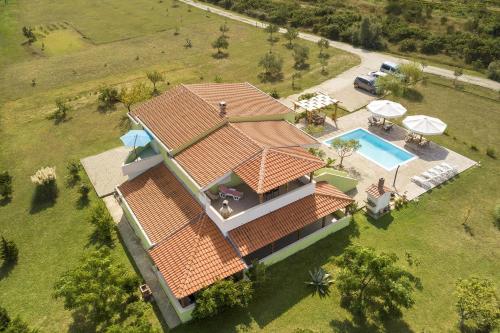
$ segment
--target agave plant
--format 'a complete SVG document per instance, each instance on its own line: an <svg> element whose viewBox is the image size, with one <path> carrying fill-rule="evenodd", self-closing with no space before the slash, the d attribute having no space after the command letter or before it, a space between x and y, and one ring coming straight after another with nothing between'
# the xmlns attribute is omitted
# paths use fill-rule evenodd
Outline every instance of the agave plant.
<svg viewBox="0 0 500 333"><path fill-rule="evenodd" d="M320 297L326 297L329 293L329 288L333 281L329 273L320 267L308 272L309 273L311 280L306 282L306 283L314 288L313 293L314 294L318 293Z"/></svg>

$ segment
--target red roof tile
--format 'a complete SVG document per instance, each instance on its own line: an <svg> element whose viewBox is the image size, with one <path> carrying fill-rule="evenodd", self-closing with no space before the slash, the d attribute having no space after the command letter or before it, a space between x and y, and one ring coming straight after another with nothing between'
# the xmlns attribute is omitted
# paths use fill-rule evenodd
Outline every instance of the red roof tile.
<svg viewBox="0 0 500 333"><path fill-rule="evenodd" d="M289 147L287 148L265 148L243 163L234 169L234 172L248 185L257 193L264 193L286 183L299 178L323 167L325 164L321 159L311 154L301 147Z"/></svg>
<svg viewBox="0 0 500 333"><path fill-rule="evenodd" d="M175 156L175 160L183 167L198 184L202 187L222 176L234 168L260 150L258 145L242 133L231 124L227 124L196 143L185 149Z"/></svg>
<svg viewBox="0 0 500 333"><path fill-rule="evenodd" d="M251 138L262 146L267 147L301 146L306 146L318 144L316 140L286 121L283 120L279 121L266 121L244 122L233 123L233 125L246 135Z"/></svg>
<svg viewBox="0 0 500 333"><path fill-rule="evenodd" d="M316 184L316 193L306 197L279 209L264 216L230 231L229 236L243 257L261 248L314 222L323 217L340 209L344 208L354 201L354 200L326 182L320 182Z"/></svg>
<svg viewBox="0 0 500 333"><path fill-rule="evenodd" d="M135 178L126 182L119 186L119 189L132 211L139 221L146 234L153 244L163 239L191 221L195 219L203 213L203 209L192 196L177 179L167 168L163 163L161 163Z"/></svg>
<svg viewBox="0 0 500 333"><path fill-rule="evenodd" d="M219 115L219 111L184 86L181 85L174 88L137 106L131 113L135 117L141 120L168 148L173 150L181 148L186 144L220 125L225 120Z"/></svg>
<svg viewBox="0 0 500 333"><path fill-rule="evenodd" d="M234 249L221 233L217 226L204 214L198 221L187 225L168 238L162 241L150 250L150 255L175 296L179 299L194 293L218 280L232 275L246 268Z"/></svg>
<svg viewBox="0 0 500 333"><path fill-rule="evenodd" d="M218 109L220 101L225 101L227 105L226 109L228 117L246 116L279 115L293 112L288 107L252 85L248 83L204 83L200 84L194 84L186 85L187 88Z"/></svg>

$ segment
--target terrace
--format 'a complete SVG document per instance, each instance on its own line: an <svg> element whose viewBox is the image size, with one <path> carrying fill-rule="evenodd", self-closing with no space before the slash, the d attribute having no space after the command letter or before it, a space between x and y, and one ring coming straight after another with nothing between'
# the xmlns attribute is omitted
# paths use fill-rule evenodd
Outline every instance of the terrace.
<svg viewBox="0 0 500 333"><path fill-rule="evenodd" d="M207 193L210 198L210 202L207 208L207 213L219 226L224 233L239 226L271 212L295 201L314 193L315 187L315 182L310 182L308 176L301 177L260 195L244 182L229 187L243 193L242 199L236 200L228 196L224 199L213 192ZM224 200L228 201L229 206L232 210L231 215L227 218L223 218L220 212Z"/></svg>
<svg viewBox="0 0 500 333"><path fill-rule="evenodd" d="M392 187L393 183L396 191L401 194L405 193L410 200L419 196L428 190L417 185L411 181L411 177L416 176L444 162L456 167L458 174L475 165L476 162L451 150L432 142L426 147L421 147L415 144L405 142L406 130L400 126L394 125L391 131L387 132L379 127L368 127L368 119L372 114L366 110L362 110L337 119L339 127L318 138L322 142L359 128L364 129L372 133L396 146L405 150L417 157L391 170L385 168L361 155L360 153L356 153L344 160L344 166L351 176L359 181L357 189L350 193L360 203L367 199L364 190L381 178L385 178L387 185ZM336 152L324 145L324 149L328 157L338 159Z"/></svg>

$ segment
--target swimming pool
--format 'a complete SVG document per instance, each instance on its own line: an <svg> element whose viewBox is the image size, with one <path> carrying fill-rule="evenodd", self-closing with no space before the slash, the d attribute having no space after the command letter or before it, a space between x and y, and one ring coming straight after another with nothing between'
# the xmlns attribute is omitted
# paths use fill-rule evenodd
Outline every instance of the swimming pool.
<svg viewBox="0 0 500 333"><path fill-rule="evenodd" d="M349 140L353 139L358 140L361 146L357 152L363 156L387 170L392 170L399 165L406 163L416 158L416 156L405 150L398 147L386 140L361 128L359 128L341 135L325 140L324 143L329 146L334 139L339 138L343 140Z"/></svg>

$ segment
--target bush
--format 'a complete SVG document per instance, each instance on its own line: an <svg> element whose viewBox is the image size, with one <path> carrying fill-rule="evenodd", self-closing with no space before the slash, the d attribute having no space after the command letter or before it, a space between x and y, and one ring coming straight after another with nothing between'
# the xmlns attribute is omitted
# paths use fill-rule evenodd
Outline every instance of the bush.
<svg viewBox="0 0 500 333"><path fill-rule="evenodd" d="M413 52L417 50L417 45L415 40L411 39L405 39L400 43L399 50L403 52Z"/></svg>
<svg viewBox="0 0 500 333"><path fill-rule="evenodd" d="M31 182L36 185L41 186L45 186L55 182L56 180L56 168L54 167L45 167L36 171L34 175L31 176Z"/></svg>
<svg viewBox="0 0 500 333"><path fill-rule="evenodd" d="M12 175L11 177L8 171L2 171L4 172L0 172L0 196L4 199L10 198L12 194Z"/></svg>
<svg viewBox="0 0 500 333"><path fill-rule="evenodd" d="M67 184L71 186L77 183L81 178L79 173L81 169L81 166L79 161L75 160L70 160L67 164L66 168L68 172L67 179Z"/></svg>
<svg viewBox="0 0 500 333"><path fill-rule="evenodd" d="M115 227L114 221L106 207L104 203L100 199L92 208L90 214L89 220L91 224L96 228L93 234L93 238L97 241L102 244L111 244L113 241L113 231Z"/></svg>
<svg viewBox="0 0 500 333"><path fill-rule="evenodd" d="M78 190L79 195L80 193L81 200L88 200L88 196L90 192L90 188L87 184L83 183L84 184L81 184Z"/></svg>
<svg viewBox="0 0 500 333"><path fill-rule="evenodd" d="M12 241L7 240L2 236L0 244L0 257L3 261L5 266L6 265L11 265L16 263L18 259L18 249L15 243Z"/></svg>
<svg viewBox="0 0 500 333"><path fill-rule="evenodd" d="M0 332L3 332L8 326L11 320L6 309L0 306Z"/></svg>
<svg viewBox="0 0 500 333"><path fill-rule="evenodd" d="M496 159L497 157L497 153L495 149L491 147L488 147L486 151L487 156L489 156L491 158Z"/></svg>
<svg viewBox="0 0 500 333"><path fill-rule="evenodd" d="M119 93L117 89L112 87L106 87L104 86L99 88L99 93L98 100L100 103L100 107L104 109L109 109L114 108L115 104L119 102Z"/></svg>
<svg viewBox="0 0 500 333"><path fill-rule="evenodd" d="M324 131L324 126L320 125L318 126L311 124L310 124L306 127L305 131L309 134L311 135L315 135L322 134Z"/></svg>
<svg viewBox="0 0 500 333"><path fill-rule="evenodd" d="M499 81L500 83L500 61L498 60L492 62L488 65L487 74L488 78L493 79L491 80Z"/></svg>
<svg viewBox="0 0 500 333"><path fill-rule="evenodd" d="M304 100L306 100L314 97L318 94L314 93L303 93L305 94L301 94L298 98L299 101Z"/></svg>
<svg viewBox="0 0 500 333"><path fill-rule="evenodd" d="M253 295L253 291L252 282L247 280L243 280L236 282L230 279L228 280L221 280L204 289L196 294L196 306L192 314L193 318L199 319L208 317L212 317L226 309L236 307L246 308L251 300Z"/></svg>
<svg viewBox="0 0 500 333"><path fill-rule="evenodd" d="M441 52L445 46L444 39L439 37L430 37L422 42L420 49L421 52L425 54L437 54Z"/></svg>
<svg viewBox="0 0 500 333"><path fill-rule="evenodd" d="M329 288L333 282L331 278L330 274L320 267L313 270L314 271L309 271L310 279L311 280L305 283L309 285L313 288L313 294L318 293L320 297L328 296L329 292Z"/></svg>
<svg viewBox="0 0 500 333"><path fill-rule="evenodd" d="M62 99L57 99L55 103L56 105L56 110L53 112L52 117L54 120L56 124L65 121L67 117L67 113L72 110L71 109Z"/></svg>
<svg viewBox="0 0 500 333"><path fill-rule="evenodd" d="M280 95L278 91L275 88L268 94L272 97L276 99L279 99L280 97Z"/></svg>

